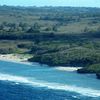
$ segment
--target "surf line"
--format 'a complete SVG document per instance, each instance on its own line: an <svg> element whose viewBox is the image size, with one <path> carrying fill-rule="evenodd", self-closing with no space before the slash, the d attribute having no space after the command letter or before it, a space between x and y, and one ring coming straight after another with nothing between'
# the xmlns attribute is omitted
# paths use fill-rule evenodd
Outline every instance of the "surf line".
<svg viewBox="0 0 100 100"><path fill-rule="evenodd" d="M43 81L41 81L34 79L30 79L27 77L14 76L14 75L0 73L0 80L3 81L7 81L14 82L18 84L19 83L25 83L23 84L28 85L40 87L44 87L49 89L58 90L62 90L71 92L75 92L85 96L96 97L100 97L100 90L97 90L89 88L80 87L68 85L57 83L51 83Z"/></svg>

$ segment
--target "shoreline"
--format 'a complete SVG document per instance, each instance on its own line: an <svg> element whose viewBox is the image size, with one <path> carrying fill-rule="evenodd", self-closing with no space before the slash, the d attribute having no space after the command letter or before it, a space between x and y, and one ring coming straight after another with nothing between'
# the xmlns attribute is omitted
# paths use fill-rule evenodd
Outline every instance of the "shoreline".
<svg viewBox="0 0 100 100"><path fill-rule="evenodd" d="M32 57L30 56L29 56L21 54L0 54L0 60L2 61L11 62L25 64L31 64L31 62L28 62L28 59Z"/></svg>
<svg viewBox="0 0 100 100"><path fill-rule="evenodd" d="M32 62L29 62L28 59L32 57L28 55L29 56L22 54L0 54L0 59L1 61L5 61L17 63L26 64L32 64ZM83 68L81 67L76 67L62 66L53 67L56 69L56 70L63 71L70 71L68 72L78 71L76 70Z"/></svg>
<svg viewBox="0 0 100 100"><path fill-rule="evenodd" d="M78 71L76 70L83 68L81 67L74 67L64 66L61 66L54 68L61 71L70 71L68 72Z"/></svg>

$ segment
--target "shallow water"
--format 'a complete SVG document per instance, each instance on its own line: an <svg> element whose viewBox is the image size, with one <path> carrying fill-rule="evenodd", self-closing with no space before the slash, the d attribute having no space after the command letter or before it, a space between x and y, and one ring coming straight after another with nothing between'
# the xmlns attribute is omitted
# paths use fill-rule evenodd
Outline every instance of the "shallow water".
<svg viewBox="0 0 100 100"><path fill-rule="evenodd" d="M96 80L95 75L86 74L88 75L77 74L76 72L70 72L60 71L53 68L51 68L45 65L42 65L35 63L29 65L27 64L22 64L10 62L0 61L0 100L100 100L100 80Z"/></svg>

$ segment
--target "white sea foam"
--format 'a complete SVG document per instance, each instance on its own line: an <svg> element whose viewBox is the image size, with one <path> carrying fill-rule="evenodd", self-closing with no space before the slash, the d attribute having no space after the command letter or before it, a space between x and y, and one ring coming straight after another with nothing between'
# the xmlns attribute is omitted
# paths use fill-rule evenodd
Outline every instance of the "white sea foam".
<svg viewBox="0 0 100 100"><path fill-rule="evenodd" d="M2 74L1 72L0 76L0 80L5 81L9 81L17 83L23 83L29 85L40 87L45 87L46 88L58 90L62 90L66 91L75 92L85 96L98 97L100 97L100 90L97 90L89 88L80 87L68 85L56 83L51 83L37 80L33 79L28 79L30 78L15 76L6 74Z"/></svg>

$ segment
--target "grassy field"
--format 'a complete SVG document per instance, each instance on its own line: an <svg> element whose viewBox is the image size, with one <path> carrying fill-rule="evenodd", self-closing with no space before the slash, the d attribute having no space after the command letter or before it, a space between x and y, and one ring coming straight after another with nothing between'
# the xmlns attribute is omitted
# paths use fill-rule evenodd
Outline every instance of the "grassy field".
<svg viewBox="0 0 100 100"><path fill-rule="evenodd" d="M20 8L14 7L16 8L11 7L1 6L0 15L0 22L1 24L5 22L8 23L14 23L18 26L19 23L23 23L27 25L27 27L31 27L32 26L36 23L39 25L40 29L40 31L44 31L48 28L47 32L51 31L50 32L61 33L59 34L63 33L66 34L73 33L77 34L84 33L84 31L95 31L100 28L100 15L99 17L100 11L98 7L98 9L94 8L63 8L64 7L60 8L61 7L55 8L44 7L38 8L28 8L18 7ZM53 30L53 27L56 27L56 31ZM77 9L77 13L76 11ZM95 9L95 13L94 11Z"/></svg>

